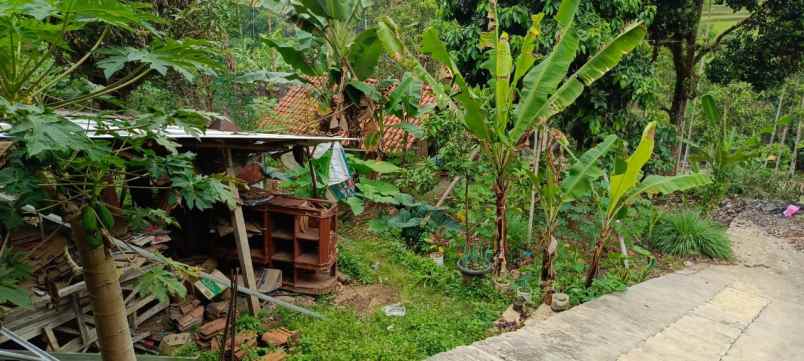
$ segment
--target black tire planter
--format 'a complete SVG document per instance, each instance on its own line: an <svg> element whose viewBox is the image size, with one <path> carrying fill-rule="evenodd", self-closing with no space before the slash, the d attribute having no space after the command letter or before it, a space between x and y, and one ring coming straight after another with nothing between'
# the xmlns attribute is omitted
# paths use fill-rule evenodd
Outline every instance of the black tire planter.
<svg viewBox="0 0 804 361"><path fill-rule="evenodd" d="M491 272L492 268L492 264L488 264L485 268L481 269L472 269L468 268L463 265L460 259L455 263L458 269L464 276L475 277L481 277Z"/></svg>

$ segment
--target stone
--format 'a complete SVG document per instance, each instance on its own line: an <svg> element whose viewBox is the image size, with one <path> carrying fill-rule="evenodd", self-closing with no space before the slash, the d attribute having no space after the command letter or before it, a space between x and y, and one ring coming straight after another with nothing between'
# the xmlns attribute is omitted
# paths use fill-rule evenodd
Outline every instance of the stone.
<svg viewBox="0 0 804 361"><path fill-rule="evenodd" d="M277 352L272 352L265 355L259 360L261 361L283 361L286 359L287 355L282 351L275 351Z"/></svg>
<svg viewBox="0 0 804 361"><path fill-rule="evenodd" d="M206 306L206 314L208 319L216 319L220 318L225 317L228 311L229 307L229 301L221 301L219 302L215 302L211 303Z"/></svg>
<svg viewBox="0 0 804 361"><path fill-rule="evenodd" d="M199 325L203 322L204 310L204 306L198 306L189 313L180 318L177 324L178 329L182 332L186 331L195 326Z"/></svg>
<svg viewBox="0 0 804 361"><path fill-rule="evenodd" d="M495 326L500 329L511 330L518 328L521 323L521 317L520 313L516 310L514 305L510 305L503 313L499 319L495 322Z"/></svg>
<svg viewBox="0 0 804 361"><path fill-rule="evenodd" d="M571 304L568 295L563 293L555 293L552 298L551 309L556 312L564 311L570 308Z"/></svg>
<svg viewBox="0 0 804 361"><path fill-rule="evenodd" d="M160 342L159 347L159 351L160 355L165 355L169 356L174 354L176 350L182 346L191 342L192 338L190 333L179 333L177 334L171 334L164 336Z"/></svg>
<svg viewBox="0 0 804 361"><path fill-rule="evenodd" d="M279 328L274 330L264 333L261 338L262 342L271 346L277 347L294 344L298 338L298 331L291 331L285 328Z"/></svg>
<svg viewBox="0 0 804 361"><path fill-rule="evenodd" d="M206 323L200 327L198 332L202 339L209 339L216 335L220 333L225 329L226 325L226 318L220 318Z"/></svg>

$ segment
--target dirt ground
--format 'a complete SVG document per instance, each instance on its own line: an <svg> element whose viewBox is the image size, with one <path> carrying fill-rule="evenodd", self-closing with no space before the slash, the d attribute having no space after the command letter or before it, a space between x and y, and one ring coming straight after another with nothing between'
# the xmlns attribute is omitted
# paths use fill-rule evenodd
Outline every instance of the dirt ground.
<svg viewBox="0 0 804 361"><path fill-rule="evenodd" d="M362 317L367 316L383 306L399 302L400 298L399 291L392 288L377 284L371 285L344 285L337 290L334 300L334 303L339 306L352 308Z"/></svg>
<svg viewBox="0 0 804 361"><path fill-rule="evenodd" d="M725 201L723 205L712 215L716 220L728 226L736 219L747 220L758 226L762 229L769 235L786 240L791 244L793 248L799 251L804 251L804 207L794 216L790 218L786 218L781 214L789 204L784 202L759 200L734 199Z"/></svg>

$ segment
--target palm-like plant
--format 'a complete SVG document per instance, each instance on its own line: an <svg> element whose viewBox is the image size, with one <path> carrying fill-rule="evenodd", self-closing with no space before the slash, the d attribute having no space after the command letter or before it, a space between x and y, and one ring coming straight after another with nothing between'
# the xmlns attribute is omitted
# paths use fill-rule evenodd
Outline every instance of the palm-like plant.
<svg viewBox="0 0 804 361"><path fill-rule="evenodd" d="M708 196L711 200L718 201L724 196L729 187L730 177L737 166L759 155L759 147L742 144L738 139L736 131L729 124L727 117L718 109L714 98L710 93L701 97L701 104L707 121L718 130L716 137L703 146L690 142L689 145L696 149L689 159L695 164L695 168L700 168L700 165L705 163L709 166L714 182L714 192Z"/></svg>
<svg viewBox="0 0 804 361"><path fill-rule="evenodd" d="M656 122L650 122L644 130L640 142L635 151L625 160L616 164L624 164L614 167L608 178L609 182L607 198L608 202L602 218L602 226L591 262L586 281L586 286L590 287L599 270L599 264L606 243L612 238L614 230L614 223L623 216L626 207L632 204L644 194L667 194L705 185L711 182L710 178L700 173L674 176L663 176L651 175L642 180L642 168L650 159L653 153Z"/></svg>
<svg viewBox="0 0 804 361"><path fill-rule="evenodd" d="M540 193L540 201L544 216L545 226L541 234L542 258L542 270L541 279L543 287L544 303L550 305L552 298L552 285L555 278L554 263L558 242L555 236L559 213L562 207L592 192L594 182L603 175L603 171L597 166L598 161L605 156L619 139L614 135L609 135L601 143L585 152L571 165L564 179L559 179L561 172L556 168L553 141L547 140L544 169L540 177L533 182Z"/></svg>
<svg viewBox="0 0 804 361"><path fill-rule="evenodd" d="M506 208L510 166L516 155L516 145L534 126L541 126L571 105L585 89L619 63L621 59L638 45L647 31L642 23L631 24L609 43L604 46L574 73L568 76L569 67L575 59L579 45L575 21L579 0L563 0L555 19L560 29L553 47L537 66L536 42L540 34L541 13L532 17L532 25L522 43L520 54L513 58L508 34L500 31L497 25L496 1L489 1L490 31L481 35L480 47L489 49L491 55L488 68L493 74L491 86L495 93L491 100L482 99L475 90L467 84L436 30L430 27L423 35L421 50L448 68L458 89L456 93L448 92L446 87L429 74L400 40L398 27L388 18L383 18L378 27L378 35L390 56L404 67L431 85L441 105L446 105L459 114L469 133L477 139L484 154L492 163L495 174L494 190L496 201L495 271L500 272L506 269L506 243L507 233Z"/></svg>

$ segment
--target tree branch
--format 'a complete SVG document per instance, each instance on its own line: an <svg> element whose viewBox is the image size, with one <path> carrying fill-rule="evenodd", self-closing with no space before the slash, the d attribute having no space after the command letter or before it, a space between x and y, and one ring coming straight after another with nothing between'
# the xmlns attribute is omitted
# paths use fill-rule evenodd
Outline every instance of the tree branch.
<svg viewBox="0 0 804 361"><path fill-rule="evenodd" d="M695 63L697 63L707 54L717 49L725 38L726 36L748 23L751 18L750 15L739 22L733 25L718 35L714 42L711 45L701 48L695 58Z"/></svg>

